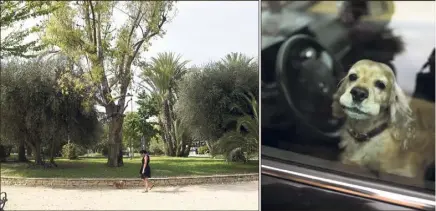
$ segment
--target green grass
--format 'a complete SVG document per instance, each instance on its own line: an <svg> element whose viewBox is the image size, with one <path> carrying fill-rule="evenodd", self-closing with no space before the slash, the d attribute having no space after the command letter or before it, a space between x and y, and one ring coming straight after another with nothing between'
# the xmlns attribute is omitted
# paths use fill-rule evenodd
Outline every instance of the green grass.
<svg viewBox="0 0 436 211"><path fill-rule="evenodd" d="M32 178L53 178L57 177L62 178L139 178L139 171L141 164L141 158L137 157L132 160L128 158L124 158L124 167L112 168L106 166L107 158L82 158L78 160L57 159L58 168L28 168L28 164L20 163L1 163L1 176L29 177ZM152 156L150 164L152 172L152 177L166 177L183 176L206 175L228 174L249 173L257 173L259 166L258 161L251 161L247 164L239 163L228 163L222 159L204 158L183 158Z"/></svg>

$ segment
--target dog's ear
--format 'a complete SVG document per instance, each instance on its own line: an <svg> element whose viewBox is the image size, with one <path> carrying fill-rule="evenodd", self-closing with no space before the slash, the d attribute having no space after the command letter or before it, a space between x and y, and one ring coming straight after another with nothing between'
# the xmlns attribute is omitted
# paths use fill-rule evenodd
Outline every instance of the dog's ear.
<svg viewBox="0 0 436 211"><path fill-rule="evenodd" d="M404 149L408 148L409 142L415 138L415 130L412 111L409 105L409 101L407 97L395 81L391 90L390 97L390 105L389 109L390 115L390 122L393 134L392 135L395 140L402 141L402 145Z"/></svg>
<svg viewBox="0 0 436 211"><path fill-rule="evenodd" d="M411 116L412 111L411 110L408 99L405 94L401 89L398 84L398 83L394 82L390 95L390 117L392 122L400 122L398 121L409 119Z"/></svg>
<svg viewBox="0 0 436 211"><path fill-rule="evenodd" d="M339 83L338 88L334 95L333 96L332 109L332 113L333 117L338 118L343 118L346 116L341 105L340 104L339 100L340 98L344 93L346 89L346 78L343 78Z"/></svg>

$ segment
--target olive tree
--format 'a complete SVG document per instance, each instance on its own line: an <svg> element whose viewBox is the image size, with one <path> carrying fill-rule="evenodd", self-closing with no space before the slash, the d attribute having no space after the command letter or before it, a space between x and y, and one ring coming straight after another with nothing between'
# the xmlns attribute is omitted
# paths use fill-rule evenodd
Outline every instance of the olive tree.
<svg viewBox="0 0 436 211"><path fill-rule="evenodd" d="M259 92L258 83L258 64L253 59L242 54L233 53L224 57L221 61L213 62L203 67L201 71L190 71L179 84L178 100L176 104L176 112L180 118L183 125L187 126L189 132L195 140L205 141L209 148L211 155L215 153L213 145L228 131L235 130L236 126L236 121L233 117L240 117L246 115L253 115L252 105L245 99L248 94L257 97ZM235 104L240 109L235 109Z"/></svg>
<svg viewBox="0 0 436 211"><path fill-rule="evenodd" d="M68 86L59 86L61 72L69 71L64 60L39 61L33 60L28 61L2 61L2 65L0 83L1 88L0 103L1 107L0 111L1 121L1 137L14 142L21 146L23 141L31 150L36 164L40 165L44 164L43 155L48 155L52 164L54 164L54 160L55 152L60 149L60 145L68 139L80 145L91 145L94 140L99 136L100 128L95 109L92 105L87 105L84 96L79 92L75 91L74 87Z"/></svg>

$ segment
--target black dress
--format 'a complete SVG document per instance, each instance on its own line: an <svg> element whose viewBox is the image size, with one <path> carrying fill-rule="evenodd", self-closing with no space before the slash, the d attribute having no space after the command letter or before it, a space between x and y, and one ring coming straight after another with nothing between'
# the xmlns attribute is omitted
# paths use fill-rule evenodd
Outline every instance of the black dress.
<svg viewBox="0 0 436 211"><path fill-rule="evenodd" d="M151 171L149 163L150 162L150 158L148 154L146 155L147 159L147 164L145 170L142 168L144 168L144 164L145 160L144 156L142 159L142 163L140 171L140 174L142 179L149 178L151 177ZM143 171L144 170L144 173L142 173Z"/></svg>

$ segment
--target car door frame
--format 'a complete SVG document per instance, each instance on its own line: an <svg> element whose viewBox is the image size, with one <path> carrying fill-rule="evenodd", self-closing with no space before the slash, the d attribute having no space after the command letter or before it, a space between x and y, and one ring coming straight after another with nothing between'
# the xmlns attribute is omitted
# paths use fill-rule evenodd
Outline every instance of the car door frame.
<svg viewBox="0 0 436 211"><path fill-rule="evenodd" d="M261 174L316 187L341 193L364 198L383 202L404 207L422 210L435 210L436 205L434 192L434 188L430 189L428 187L434 187L434 182L420 182L393 175L383 174L376 175L364 169L353 166L349 166L334 162L299 154L292 152L266 146L261 146ZM395 183L388 181L396 181Z"/></svg>

